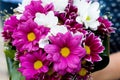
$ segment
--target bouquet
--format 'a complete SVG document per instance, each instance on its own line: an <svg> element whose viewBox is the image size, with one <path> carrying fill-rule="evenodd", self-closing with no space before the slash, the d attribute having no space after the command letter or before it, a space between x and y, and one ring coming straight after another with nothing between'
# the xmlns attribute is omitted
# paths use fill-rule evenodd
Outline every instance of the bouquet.
<svg viewBox="0 0 120 80"><path fill-rule="evenodd" d="M20 5L15 9L14 8L15 13L5 20L4 25L4 29L2 33L4 38L6 58L8 63L8 67L10 75L11 80L86 80L91 79L90 74L95 71L103 68L108 64L109 60L109 37L112 32L114 32L114 28L112 27L112 23L109 21L107 16L105 15L100 15L100 7L98 2L97 1L85 0L23 0L22 4L18 4Z"/></svg>

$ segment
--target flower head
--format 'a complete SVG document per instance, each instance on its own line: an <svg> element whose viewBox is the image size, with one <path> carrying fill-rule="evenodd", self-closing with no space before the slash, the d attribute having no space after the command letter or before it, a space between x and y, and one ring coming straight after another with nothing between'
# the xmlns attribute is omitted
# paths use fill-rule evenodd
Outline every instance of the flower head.
<svg viewBox="0 0 120 80"><path fill-rule="evenodd" d="M53 62L54 66L54 70L62 74L66 73L67 72L73 73L77 70L79 70L81 66L80 62L81 58L83 58L85 54L85 51L83 47L82 49L81 43L82 39L82 35L71 36L73 35L69 32L65 33L66 34L59 33L55 36L51 36L50 39L51 44L46 45L45 48L46 53L48 53L48 54L47 58Z"/></svg>
<svg viewBox="0 0 120 80"><path fill-rule="evenodd" d="M14 42L13 40L13 45L16 46L17 49L21 51L26 51L26 50L30 52L30 51L34 51L39 49L38 45L38 41L42 38L46 36L49 31L49 28L47 28L43 26L38 26L34 21L30 19L31 20L29 20L26 22L25 22L17 27L20 27L14 32L12 38L13 36Z"/></svg>
<svg viewBox="0 0 120 80"><path fill-rule="evenodd" d="M102 42L100 38L94 35L94 33L91 33L87 35L85 42L85 47L84 47L86 50L86 54L85 58L86 60L91 62L92 63L99 61L103 60L102 59L99 54L103 52L104 48L104 45L103 47Z"/></svg>
<svg viewBox="0 0 120 80"><path fill-rule="evenodd" d="M49 4L44 7L42 6L40 1L31 1L31 3L25 7L25 11L24 9L23 16L20 18L23 20L27 20L31 18L32 19L34 19L37 12L38 13L46 13L53 9L53 8L52 4Z"/></svg>
<svg viewBox="0 0 120 80"><path fill-rule="evenodd" d="M46 54L41 51L43 50L41 50L34 52L30 53L26 53L26 55L20 57L20 61L21 67L19 69L20 72L22 72L22 76L23 75L27 78L34 78L38 76L40 74L45 73L49 70L48 65L49 67L49 62L46 58Z"/></svg>
<svg viewBox="0 0 120 80"><path fill-rule="evenodd" d="M106 35L110 35L110 33L114 32L115 29L112 27L110 26L112 26L112 22L107 19L103 18L104 17L99 17L98 20L100 22L100 26L98 27L98 31L97 32L103 35L108 34Z"/></svg>
<svg viewBox="0 0 120 80"><path fill-rule="evenodd" d="M94 3L88 2L85 0L80 0L82 1L78 0L74 0L74 5L77 6L78 10L78 18L77 16L76 21L80 23L84 23L85 24L85 28L88 29L88 27L93 30L97 30L98 26L99 26L99 22L97 20L99 17L100 10L99 9L99 3L97 2L92 2Z"/></svg>
<svg viewBox="0 0 120 80"><path fill-rule="evenodd" d="M11 16L10 18L5 21L4 26L4 31L2 32L3 36L5 39L6 40L10 39L11 41L12 39L12 35L13 33L17 28L20 22L21 21L17 20L16 16Z"/></svg>

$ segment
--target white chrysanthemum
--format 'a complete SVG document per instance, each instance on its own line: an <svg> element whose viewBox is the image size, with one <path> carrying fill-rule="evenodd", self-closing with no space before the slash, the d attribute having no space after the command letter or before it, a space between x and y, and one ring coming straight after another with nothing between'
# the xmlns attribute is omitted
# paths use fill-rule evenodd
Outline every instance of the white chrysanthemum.
<svg viewBox="0 0 120 80"><path fill-rule="evenodd" d="M42 5L44 6L48 4L53 3L55 10L58 11L63 12L68 4L68 1L70 0L42 0Z"/></svg>
<svg viewBox="0 0 120 80"><path fill-rule="evenodd" d="M32 0L22 0L22 4L18 4L18 7L14 10L17 11L21 13L23 13L24 9L25 11L25 6L29 5Z"/></svg>
<svg viewBox="0 0 120 80"><path fill-rule="evenodd" d="M53 11L49 11L51 12L47 12L49 13L46 15L42 13L36 13L36 18L35 16L34 22L35 22L39 25L43 25L50 28L56 25L57 25L58 21L58 18L55 16Z"/></svg>
<svg viewBox="0 0 120 80"><path fill-rule="evenodd" d="M97 20L99 17L100 10L99 9L99 3L97 2L92 2L94 3L88 2L85 1L87 0L74 0L74 4L78 9L78 15L79 15L76 19L76 21L80 23L84 23L87 30L88 27L93 30L97 30L98 25L99 27L99 22Z"/></svg>
<svg viewBox="0 0 120 80"><path fill-rule="evenodd" d="M41 39L40 39L39 43L39 47L42 48L46 47L44 46L48 44L49 44L49 38L48 37L52 35L57 35L57 33L63 33L64 34L69 31L67 29L64 25L57 25L53 27L52 27L50 31L46 37Z"/></svg>

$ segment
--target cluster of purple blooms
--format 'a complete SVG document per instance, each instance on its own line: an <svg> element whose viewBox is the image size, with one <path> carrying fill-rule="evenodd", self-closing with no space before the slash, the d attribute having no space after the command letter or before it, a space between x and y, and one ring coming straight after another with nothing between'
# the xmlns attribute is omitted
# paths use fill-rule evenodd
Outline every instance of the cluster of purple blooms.
<svg viewBox="0 0 120 80"><path fill-rule="evenodd" d="M106 18L101 16L99 16L99 10L98 2L93 2L89 0L58 0L59 3L60 1L59 6L55 0L33 0L28 4L26 5L23 12L19 12L19 14L15 14L5 21L4 26L3 36L6 42L10 43L15 47L16 51L15 57L17 61L19 61L20 66L19 67L18 71L20 71L21 72L24 77L25 75L26 80L49 80L60 80L64 80L63 78L66 75L76 75L80 79L86 79L88 76L90 72L90 67L95 63L93 62L98 62L102 60L103 59L99 56L105 49L105 48L102 43L103 42L102 38L106 35L111 35L109 34L115 31L112 27L112 23ZM89 13L89 12L93 11L93 13ZM87 63L91 63L88 66ZM93 15L94 13L98 15ZM98 34L94 33L98 32ZM64 79L69 80L69 76L68 79ZM64 2L63 4L60 3ZM86 9L87 11L83 10ZM85 66L87 65L88 67Z"/></svg>

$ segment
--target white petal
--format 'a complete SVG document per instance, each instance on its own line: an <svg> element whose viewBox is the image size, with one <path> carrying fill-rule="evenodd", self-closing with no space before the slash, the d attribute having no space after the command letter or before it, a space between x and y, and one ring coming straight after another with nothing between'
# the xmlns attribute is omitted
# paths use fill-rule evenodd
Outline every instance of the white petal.
<svg viewBox="0 0 120 80"><path fill-rule="evenodd" d="M45 19L45 14L37 13L36 14L36 18L35 16L34 22L35 22L39 25L44 25L46 20L45 21L42 19Z"/></svg>
<svg viewBox="0 0 120 80"><path fill-rule="evenodd" d="M19 21L20 19L23 14L16 14L16 17Z"/></svg>
<svg viewBox="0 0 120 80"><path fill-rule="evenodd" d="M97 27L101 24L97 21L95 21L90 24L90 28L95 31L99 28Z"/></svg>
<svg viewBox="0 0 120 80"><path fill-rule="evenodd" d="M89 13L88 15L91 17L91 20L95 20L98 19L98 18L100 15L99 3L97 2L95 2L91 4L88 10L88 14Z"/></svg>
<svg viewBox="0 0 120 80"><path fill-rule="evenodd" d="M48 4L53 3L55 10L58 11L62 12L66 9L65 8L68 4L68 0L42 0L42 5L44 6Z"/></svg>
<svg viewBox="0 0 120 80"><path fill-rule="evenodd" d="M44 48L45 46L45 45L49 44L48 38L44 38L39 41L39 46L40 48Z"/></svg>
<svg viewBox="0 0 120 80"><path fill-rule="evenodd" d="M67 29L64 25L59 26L59 25L54 26L56 27L52 27L50 32L52 33L50 34L56 35L58 33L62 33L64 34L69 31Z"/></svg>
<svg viewBox="0 0 120 80"><path fill-rule="evenodd" d="M76 21L81 24L82 24L82 20L81 16L77 16L79 17L76 17Z"/></svg>
<svg viewBox="0 0 120 80"><path fill-rule="evenodd" d="M58 11L62 12L66 9L65 8L68 4L68 0L55 0L55 2L53 3L55 7L55 10Z"/></svg>
<svg viewBox="0 0 120 80"><path fill-rule="evenodd" d="M51 11L46 15L42 13L36 13L36 18L35 16L34 22L35 22L39 25L43 25L50 28L56 25L57 25L58 21L58 19L55 15L54 17L54 13L55 12Z"/></svg>

